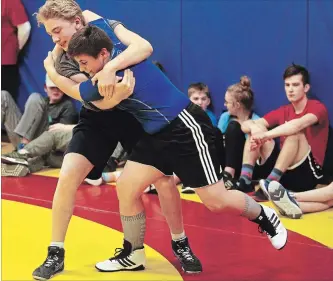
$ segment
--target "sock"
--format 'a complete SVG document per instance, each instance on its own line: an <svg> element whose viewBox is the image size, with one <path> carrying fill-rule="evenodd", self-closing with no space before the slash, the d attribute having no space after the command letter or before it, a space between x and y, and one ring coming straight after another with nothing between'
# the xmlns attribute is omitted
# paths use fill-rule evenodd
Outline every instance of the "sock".
<svg viewBox="0 0 333 281"><path fill-rule="evenodd" d="M185 232L184 230L183 232L179 234L175 234L171 233L172 239L174 241L178 241L184 239L186 237Z"/></svg>
<svg viewBox="0 0 333 281"><path fill-rule="evenodd" d="M124 235L124 239L131 243L132 247L132 251L136 249L143 248L145 231L146 229L146 217L144 211L134 216L125 216L121 215L121 219Z"/></svg>
<svg viewBox="0 0 333 281"><path fill-rule="evenodd" d="M270 174L267 178L266 181L268 184L272 181L274 180L275 181L279 181L283 174L283 172L278 169L274 168L273 169Z"/></svg>
<svg viewBox="0 0 333 281"><path fill-rule="evenodd" d="M242 167L241 171L241 175L240 178L243 178L246 184L251 184L252 177L254 166L253 166L249 164L243 164Z"/></svg>
<svg viewBox="0 0 333 281"><path fill-rule="evenodd" d="M254 199L246 194L244 194L245 204L243 212L242 211L241 216L248 218L249 220L253 220L257 218L258 216L258 214L262 209L261 205L257 203Z"/></svg>
<svg viewBox="0 0 333 281"><path fill-rule="evenodd" d="M55 246L60 248L64 248L64 242L52 242L51 241L50 246Z"/></svg>

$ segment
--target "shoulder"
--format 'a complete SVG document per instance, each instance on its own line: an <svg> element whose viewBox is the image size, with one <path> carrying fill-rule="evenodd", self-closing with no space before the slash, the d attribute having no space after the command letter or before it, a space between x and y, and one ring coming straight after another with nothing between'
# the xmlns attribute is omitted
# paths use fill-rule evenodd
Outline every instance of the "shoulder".
<svg viewBox="0 0 333 281"><path fill-rule="evenodd" d="M308 107L311 108L319 108L324 110L327 111L326 106L318 100L312 99L310 100L308 100Z"/></svg>

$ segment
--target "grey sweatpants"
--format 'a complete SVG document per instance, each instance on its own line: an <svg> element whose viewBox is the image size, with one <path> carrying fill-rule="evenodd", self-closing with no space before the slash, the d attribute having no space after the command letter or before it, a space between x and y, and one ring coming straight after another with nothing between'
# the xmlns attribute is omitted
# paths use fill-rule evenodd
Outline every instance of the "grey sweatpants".
<svg viewBox="0 0 333 281"><path fill-rule="evenodd" d="M23 148L28 151L30 157L35 157L39 156L43 158L46 166L49 166L55 168L60 168L62 164L64 156L64 152L65 152L70 141L72 137L72 131L44 131L40 136L33 140Z"/></svg>
<svg viewBox="0 0 333 281"><path fill-rule="evenodd" d="M9 92L5 91L1 91L1 121L5 128L10 141L15 147L19 144L20 140L20 138L14 131L19 122L21 118L22 114L20 110L12 97Z"/></svg>
<svg viewBox="0 0 333 281"><path fill-rule="evenodd" d="M7 91L1 91L1 96L2 100L1 105L1 112L2 122L7 132L9 138L12 144L16 147L20 142L20 137L23 137L29 140L33 140L40 135L46 130L48 129L48 118L47 103L43 97L39 93L34 93L30 95L25 105L25 108L23 116L12 97Z"/></svg>

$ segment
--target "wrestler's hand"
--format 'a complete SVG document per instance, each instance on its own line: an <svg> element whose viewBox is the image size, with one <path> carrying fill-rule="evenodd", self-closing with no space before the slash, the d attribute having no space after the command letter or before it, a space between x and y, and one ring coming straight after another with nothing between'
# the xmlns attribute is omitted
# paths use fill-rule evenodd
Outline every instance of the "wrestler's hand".
<svg viewBox="0 0 333 281"><path fill-rule="evenodd" d="M57 123L49 126L49 130L47 131L61 131L65 132L66 131L70 131L72 130L72 126L70 125L59 123Z"/></svg>
<svg viewBox="0 0 333 281"><path fill-rule="evenodd" d="M52 51L53 60L56 61L58 57L58 55L59 57L62 51L62 48L56 44L53 50Z"/></svg>
<svg viewBox="0 0 333 281"><path fill-rule="evenodd" d="M113 94L115 83L116 85L116 72L106 67L105 66L102 70L95 74L91 80L94 86L97 80L98 82L98 88L100 95L104 97L106 99L111 99Z"/></svg>
<svg viewBox="0 0 333 281"><path fill-rule="evenodd" d="M121 82L117 83L115 87L115 92L112 98L108 99L104 98L100 100L92 102L95 106L102 110L105 110L110 109L114 107L120 103L123 100L129 97L133 93L135 85L135 79L131 70L128 69L124 71L124 77L123 77ZM116 77L116 80L118 81L122 78Z"/></svg>
<svg viewBox="0 0 333 281"><path fill-rule="evenodd" d="M115 94L116 94L118 99L122 100L126 99L133 94L134 89L135 85L135 77L134 79L133 73L130 69L126 69L124 72L124 77L123 77L121 82L117 83L115 89Z"/></svg>
<svg viewBox="0 0 333 281"><path fill-rule="evenodd" d="M46 70L46 71L53 70L54 68L54 61L53 57L52 52L48 52L48 56L44 59L44 66Z"/></svg>

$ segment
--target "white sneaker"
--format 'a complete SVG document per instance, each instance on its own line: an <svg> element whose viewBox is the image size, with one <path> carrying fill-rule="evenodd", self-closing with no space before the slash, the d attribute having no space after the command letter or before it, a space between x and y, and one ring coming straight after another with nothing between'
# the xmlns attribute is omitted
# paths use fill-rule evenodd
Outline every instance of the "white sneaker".
<svg viewBox="0 0 333 281"><path fill-rule="evenodd" d="M146 261L145 252L144 248L135 250L131 252L131 246L128 241L124 240L124 249L116 248L116 252L114 257L102 262L97 263L95 266L99 271L104 272L127 271L135 271L144 270Z"/></svg>
<svg viewBox="0 0 333 281"><path fill-rule="evenodd" d="M193 188L189 187L182 186L181 191L181 193L186 194L194 194L195 192Z"/></svg>
<svg viewBox="0 0 333 281"><path fill-rule="evenodd" d="M272 203L279 209L280 213L286 216L294 219L298 219L302 217L302 211L294 198L291 197L289 193L280 183L276 181L271 181L268 187L268 190Z"/></svg>
<svg viewBox="0 0 333 281"><path fill-rule="evenodd" d="M102 178L97 179L95 180L87 178L83 180L85 181L83 182L85 182L91 185L96 186L100 186L103 182Z"/></svg>
<svg viewBox="0 0 333 281"><path fill-rule="evenodd" d="M267 235L272 244L277 250L281 250L286 245L287 241L288 234L286 229L281 222L278 216L278 215L274 209L261 205L262 206L267 218L271 224L268 229L263 229L261 224L260 227Z"/></svg>

